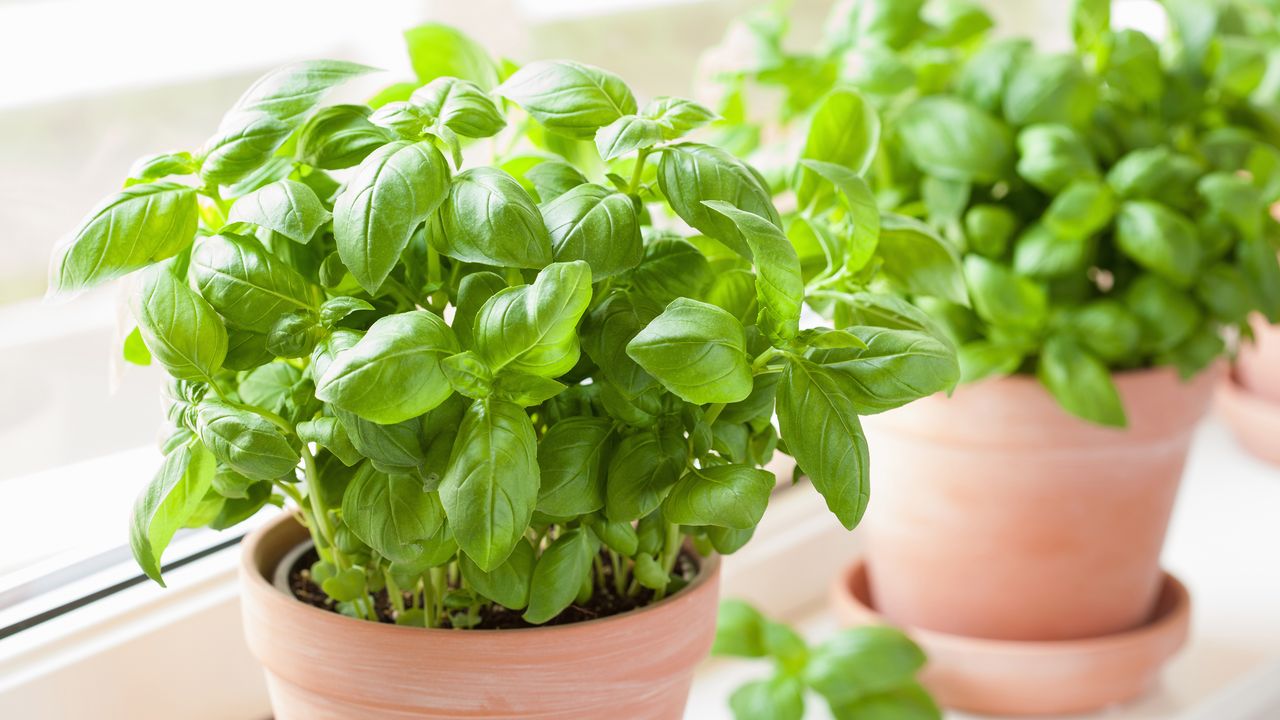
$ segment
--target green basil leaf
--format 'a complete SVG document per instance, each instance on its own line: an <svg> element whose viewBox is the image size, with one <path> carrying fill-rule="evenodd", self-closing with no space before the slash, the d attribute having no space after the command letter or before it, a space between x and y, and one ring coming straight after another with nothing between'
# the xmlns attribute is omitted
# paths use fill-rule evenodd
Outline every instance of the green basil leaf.
<svg viewBox="0 0 1280 720"><path fill-rule="evenodd" d="M721 601L717 615L715 639L711 651L712 656L722 656L751 658L762 657L767 653L764 643L764 628L767 621L756 608L740 600L729 599Z"/></svg>
<svg viewBox="0 0 1280 720"><path fill-rule="evenodd" d="M1041 352L1036 372L1042 383L1066 410L1089 421L1113 427L1124 427L1126 423L1125 412L1108 370L1101 360L1084 350L1075 342L1061 335L1048 338Z"/></svg>
<svg viewBox="0 0 1280 720"><path fill-rule="evenodd" d="M1098 167L1091 150L1080 135L1074 130L1064 125L1033 125L1022 130L1017 136L1018 159L1016 173L1035 187L1048 194L1057 194L1072 182L1096 180L1099 176Z"/></svg>
<svg viewBox="0 0 1280 720"><path fill-rule="evenodd" d="M192 188L167 182L132 185L99 205L83 220L71 239L55 251L50 274L50 285L53 290L63 292L83 290L173 256L190 246L195 236L198 211L196 193Z"/></svg>
<svg viewBox="0 0 1280 720"><path fill-rule="evenodd" d="M1106 180L1120 198L1131 200L1152 199L1176 208L1189 208L1196 198L1195 186L1197 181L1203 173L1203 169L1197 161L1187 156L1175 153L1165 146L1150 148L1141 148L1128 153L1119 159L1107 173Z"/></svg>
<svg viewBox="0 0 1280 720"><path fill-rule="evenodd" d="M947 96L929 96L915 101L903 111L896 126L905 148L916 165L927 174L944 179L981 182L992 182L1007 176L1013 150L1011 133L1003 123L979 108L961 99Z"/></svg>
<svg viewBox="0 0 1280 720"><path fill-rule="evenodd" d="M226 319L228 326L264 335L268 334L281 317L293 312L313 313L318 303L319 290L308 282L288 263L271 254L254 239L228 235L216 235L202 239L196 246L191 256L190 273L204 298Z"/></svg>
<svg viewBox="0 0 1280 720"><path fill-rule="evenodd" d="M440 208L444 234L431 236L441 254L463 261L507 267L542 268L552 261L551 241L538 208L528 194L513 177L502 171L489 167L477 167L456 175L450 188L447 202Z"/></svg>
<svg viewBox="0 0 1280 720"><path fill-rule="evenodd" d="M145 275L141 289L134 303L133 312L140 334L153 357L175 378L210 383L222 366L227 354L228 341L226 329L214 309L199 295L173 274L171 263L151 268Z"/></svg>
<svg viewBox="0 0 1280 720"><path fill-rule="evenodd" d="M381 147L364 159L334 203L334 235L340 257L348 269L364 289L372 293L380 287L396 264L415 230L445 201L450 188L448 163L430 141L415 142L397 141Z"/></svg>
<svg viewBox="0 0 1280 720"><path fill-rule="evenodd" d="M547 160L538 163L524 173L524 177L532 186L543 203L548 203L576 186L587 183L588 179L576 168L565 162L557 160Z"/></svg>
<svg viewBox="0 0 1280 720"><path fill-rule="evenodd" d="M267 335L230 327L227 331L228 337L228 348L226 357L223 363L224 368L237 371L250 370L272 361L276 357L266 348L267 340Z"/></svg>
<svg viewBox="0 0 1280 720"><path fill-rule="evenodd" d="M474 321L481 308L490 297L507 288L506 282L499 276L487 270L466 275L460 283L452 325L457 337L465 347L471 347L474 334Z"/></svg>
<svg viewBox="0 0 1280 720"><path fill-rule="evenodd" d="M974 382L991 377L1002 377L1013 373L1020 367L1025 356L1025 351L1018 347L985 340L976 340L961 345L956 352L960 370L960 383Z"/></svg>
<svg viewBox="0 0 1280 720"><path fill-rule="evenodd" d="M629 274L630 284L642 294L662 306L680 297L699 297L714 277L708 260L697 248L684 239L663 237L647 243L640 265Z"/></svg>
<svg viewBox="0 0 1280 720"><path fill-rule="evenodd" d="M411 65L420 83L426 83L440 77L451 76L472 82L486 91L493 89L499 82L499 68L483 47L453 27L438 23L427 23L404 31L404 37L408 48Z"/></svg>
<svg viewBox="0 0 1280 720"><path fill-rule="evenodd" d="M802 161L807 160L830 163L847 169L858 175L866 172L878 149L880 134L880 122L878 114L857 91L849 88L836 88L823 97L813 111L800 157ZM807 206L819 188L819 178L805 166L801 171L796 189L798 201L801 207Z"/></svg>
<svg viewBox="0 0 1280 720"><path fill-rule="evenodd" d="M420 108L428 115L460 135L471 138L480 138L494 136L506 126L506 121L494 100L476 84L454 77L439 77L413 93L408 101Z"/></svg>
<svg viewBox="0 0 1280 720"><path fill-rule="evenodd" d="M332 88L354 77L372 72L373 68L343 61L321 60L295 63L276 69L259 78L238 100L223 118L214 136L205 143L200 173L203 179L211 183L229 185L244 179L264 164L297 128L303 124L322 97Z"/></svg>
<svg viewBox="0 0 1280 720"><path fill-rule="evenodd" d="M436 534L445 521L444 513L438 495L425 490L421 481L408 474L386 474L366 465L360 468L342 498L342 517L346 525L358 538L381 556L395 562L411 562L423 551L418 542Z"/></svg>
<svg viewBox="0 0 1280 720"><path fill-rule="evenodd" d="M1179 287L1189 287L1194 281L1202 259L1196 227L1181 214L1153 201L1130 201L1122 204L1116 218L1115 240L1118 247L1140 265L1166 278Z"/></svg>
<svg viewBox="0 0 1280 720"><path fill-rule="evenodd" d="M612 423L605 418L585 417L568 417L554 424L543 437L538 446L538 461L542 479L537 506L539 511L552 516L567 517L586 515L605 507L604 466L612 434Z"/></svg>
<svg viewBox="0 0 1280 720"><path fill-rule="evenodd" d="M663 139L670 140L680 138L692 131L718 119L717 114L704 106L691 100L675 97L661 96L653 99L641 112L641 116L654 120L660 125Z"/></svg>
<svg viewBox="0 0 1280 720"><path fill-rule="evenodd" d="M512 610L522 610L528 605L533 574L537 560L533 546L527 540L521 540L516 545L510 556L496 568L487 572L481 569L467 555L461 555L458 560L462 575L468 585L483 597Z"/></svg>
<svg viewBox="0 0 1280 720"><path fill-rule="evenodd" d="M1004 255L1017 228L1017 219L1013 212L1002 205L978 204L969 208L964 217L965 232L970 250L991 258L998 258Z"/></svg>
<svg viewBox="0 0 1280 720"><path fill-rule="evenodd" d="M464 415L439 492L458 546L483 570L492 571L509 556L529 526L536 503L540 480L537 458L537 441L533 425L525 411L513 403L490 399L474 402Z"/></svg>
<svg viewBox="0 0 1280 720"><path fill-rule="evenodd" d="M1036 223L1027 227L1016 240L1014 251L1014 266L1018 273L1035 278L1059 278L1077 275L1087 269L1097 246L1089 237L1060 237L1042 223Z"/></svg>
<svg viewBox="0 0 1280 720"><path fill-rule="evenodd" d="M382 424L394 424L425 413L442 403L453 391L441 367L442 359L460 350L452 331L439 316L423 309L381 317L354 346L339 353L317 381L315 397L369 420Z"/></svg>
<svg viewBox="0 0 1280 720"><path fill-rule="evenodd" d="M373 311L374 307L369 303L361 299L347 296L337 296L325 301L319 308L319 321L323 326L331 328L353 313L365 311Z"/></svg>
<svg viewBox="0 0 1280 720"><path fill-rule="evenodd" d="M1147 103L1157 103L1164 94L1164 70L1161 64L1160 51L1154 41L1145 34L1136 30L1127 29L1106 34L1105 62L1102 72L1103 78L1120 97Z"/></svg>
<svg viewBox="0 0 1280 720"><path fill-rule="evenodd" d="M421 423L416 419L390 425L381 425L361 418L353 413L334 408L334 413L345 430L352 444L362 456L367 457L382 469L410 469L419 467L427 461L425 451L419 432Z"/></svg>
<svg viewBox="0 0 1280 720"><path fill-rule="evenodd" d="M279 234L298 244L308 244L318 228L330 220L332 216L324 207L311 188L300 182L286 179L272 183L236 200L228 215L228 223L248 223Z"/></svg>
<svg viewBox="0 0 1280 720"><path fill-rule="evenodd" d="M663 140L663 128L657 121L635 115L624 115L601 129L595 136L595 143L602 159L607 162L633 151L643 148L650 148Z"/></svg>
<svg viewBox="0 0 1280 720"><path fill-rule="evenodd" d="M799 259L793 246L778 227L765 219L719 201L706 201L706 206L729 219L737 228L746 244L750 247L756 269L756 286L759 309L758 325L774 344L782 344L795 338L798 331L801 306L803 302L804 288Z"/></svg>
<svg viewBox="0 0 1280 720"><path fill-rule="evenodd" d="M1105 36L1109 33L1111 25L1111 0L1074 0L1071 16L1071 24L1072 36L1078 49L1085 50L1094 46Z"/></svg>
<svg viewBox="0 0 1280 720"><path fill-rule="evenodd" d="M800 680L791 676L779 674L773 678L748 682L736 689L729 697L729 705L735 720L801 720L804 716L804 687Z"/></svg>
<svg viewBox="0 0 1280 720"><path fill-rule="evenodd" d="M489 396L493 389L493 376L488 366L471 350L444 358L441 362L441 367L451 387L460 394L471 399L482 399Z"/></svg>
<svg viewBox="0 0 1280 720"><path fill-rule="evenodd" d="M864 697L847 704L835 705L831 708L834 720L941 720L942 713L928 692L920 684L912 683L873 695Z"/></svg>
<svg viewBox="0 0 1280 720"><path fill-rule="evenodd" d="M760 521L775 483L773 473L746 465L721 465L705 468L690 468L673 487L663 503L663 514L668 522L698 526L710 525L739 529L754 528Z"/></svg>
<svg viewBox="0 0 1280 720"><path fill-rule="evenodd" d="M281 362L271 362L242 375L237 390L240 400L245 403L278 414L285 414L292 401L295 389L302 378L302 371L287 363Z"/></svg>
<svg viewBox="0 0 1280 720"><path fill-rule="evenodd" d="M138 159L131 167L129 171L129 178L125 185L127 187L138 184L151 182L173 176L186 176L194 174L199 169L197 164L189 152L183 152L152 154Z"/></svg>
<svg viewBox="0 0 1280 720"><path fill-rule="evenodd" d="M1115 363L1131 358L1138 350L1142 333L1142 329L1137 317L1120 302L1109 299L1094 300L1081 307L1072 309L1064 314L1062 325L1084 348L1104 361Z"/></svg>
<svg viewBox="0 0 1280 720"><path fill-rule="evenodd" d="M682 433L674 425L630 435L622 440L610 460L606 482L606 515L612 522L623 522L645 517L658 508L684 471L689 447Z"/></svg>
<svg viewBox="0 0 1280 720"><path fill-rule="evenodd" d="M391 141L393 137L385 130L369 122L370 108L362 105L336 105L319 109L303 126L298 136L297 158L302 162L313 167L328 170L343 169L357 165L377 148Z"/></svg>
<svg viewBox="0 0 1280 720"><path fill-rule="evenodd" d="M197 407L196 431L202 444L223 464L253 480L270 481L293 475L299 461L299 453L278 428L257 412L232 406L210 398L204 398Z"/></svg>
<svg viewBox="0 0 1280 720"><path fill-rule="evenodd" d="M691 227L721 242L744 257L751 259L750 249L741 238L736 226L727 218L705 206L704 201L724 201L735 207L759 216L781 228L781 220L774 206L767 186L752 168L720 148L694 143L683 143L664 148L658 169L658 183L672 210Z"/></svg>
<svg viewBox="0 0 1280 720"><path fill-rule="evenodd" d="M407 101L398 101L388 103L374 110L368 118L371 123L385 129L398 138L409 141L421 140L434 119L426 111Z"/></svg>
<svg viewBox="0 0 1280 720"><path fill-rule="evenodd" d="M161 576L161 557L176 531L184 526L210 488L215 469L214 457L200 443L181 445L167 455L156 474L135 500L130 519L130 546L135 559L146 575L162 586L166 585Z"/></svg>
<svg viewBox="0 0 1280 720"><path fill-rule="evenodd" d="M627 344L627 354L669 390L688 402L696 404L737 402L747 397L752 389L752 374L746 355L746 339L741 323L723 309L685 297L674 301Z"/></svg>
<svg viewBox="0 0 1280 720"><path fill-rule="evenodd" d="M571 604L584 583L588 581L592 567L593 547L590 536L585 529L578 528L563 532L540 556L533 571L528 607L522 618L533 624L541 624L557 616Z"/></svg>
<svg viewBox="0 0 1280 720"><path fill-rule="evenodd" d="M615 552L628 557L636 555L639 543L639 538L635 527L629 522L611 522L603 519L598 515L590 515L585 520L586 524L597 538Z"/></svg>
<svg viewBox="0 0 1280 720"><path fill-rule="evenodd" d="M969 255L964 262L964 271L975 311L983 320L996 326L1035 329L1041 327L1048 319L1048 294L1044 287L1029 279L1016 274L1007 266L976 255Z"/></svg>
<svg viewBox="0 0 1280 720"><path fill-rule="evenodd" d="M1142 347L1158 352L1170 350L1187 338L1201 323L1203 314L1199 306L1186 292L1160 277L1152 274L1144 274L1136 278L1125 293L1124 301L1129 310L1137 317L1142 328Z"/></svg>
<svg viewBox="0 0 1280 720"><path fill-rule="evenodd" d="M149 366L152 361L152 356L143 339L140 328L135 325L122 343L122 357L129 363L140 366Z"/></svg>
<svg viewBox="0 0 1280 720"><path fill-rule="evenodd" d="M777 412L780 432L789 452L825 499L828 507L846 528L853 529L861 519L868 501L868 449L858 416L857 408L835 373L806 360L797 358L788 361L784 368L777 392Z"/></svg>
<svg viewBox="0 0 1280 720"><path fill-rule="evenodd" d="M1061 193L1053 199L1042 218L1043 225L1057 237L1074 240L1091 237L1110 224L1116 210L1116 203L1113 193L1107 185L1096 181L1076 181L1065 187Z"/></svg>
<svg viewBox="0 0 1280 720"><path fill-rule="evenodd" d="M921 222L899 215L887 214L882 217L880 235L876 254L882 261L882 271L892 284L906 292L936 297L964 305L968 305L968 297L964 285L959 257L954 247Z"/></svg>
<svg viewBox="0 0 1280 720"><path fill-rule="evenodd" d="M862 269L872 257L878 244L881 224L880 214L875 198L866 181L846 168L828 163L810 160L801 160L801 164L831 183L838 191L853 224L844 261L846 271L856 272Z"/></svg>
<svg viewBox="0 0 1280 720"><path fill-rule="evenodd" d="M1031 41L1023 38L1007 38L989 43L978 49L963 67L955 81L956 92L988 113L1001 113L1005 92L1010 79L1026 57L1033 50Z"/></svg>
<svg viewBox="0 0 1280 720"><path fill-rule="evenodd" d="M804 681L834 706L846 704L912 683L916 674L925 666L926 656L905 634L895 628L878 626L843 630L813 651L803 673Z"/></svg>
<svg viewBox="0 0 1280 720"><path fill-rule="evenodd" d="M863 345L840 348L817 349L810 354L810 361L820 366L823 374L840 385L843 398L860 414L872 414L898 407L917 399L952 389L958 380L960 371L953 350L943 341L923 332L908 330L853 326L846 331L857 337ZM812 392L822 390L818 385Z"/></svg>
<svg viewBox="0 0 1280 720"><path fill-rule="evenodd" d="M590 269L583 261L567 263L555 263L543 269L533 284L509 288L496 294L487 301L476 316L474 330L476 351L495 373L503 368L553 378L568 372L578 361L580 353L577 325L591 300Z"/></svg>
<svg viewBox="0 0 1280 720"><path fill-rule="evenodd" d="M582 260L589 264L594 282L632 269L640 263L644 250L635 205L631 197L594 184L576 185L541 207L541 214L549 235L555 262Z"/></svg>
<svg viewBox="0 0 1280 720"><path fill-rule="evenodd" d="M545 60L527 64L519 69L497 88L496 92L520 106L550 131L577 139L590 140L599 129L608 125L622 116L635 113L638 105L631 91L620 77L599 68L567 60Z"/></svg>
<svg viewBox="0 0 1280 720"><path fill-rule="evenodd" d="M1266 240L1259 238L1242 238L1236 250L1238 262L1257 300L1260 312L1272 322L1280 322L1280 266L1274 246Z"/></svg>
<svg viewBox="0 0 1280 720"><path fill-rule="evenodd" d="M327 449L345 465L349 467L354 466L363 457L355 447L344 427L336 417L323 417L297 424L296 429L299 439L305 443L313 442Z"/></svg>
<svg viewBox="0 0 1280 720"><path fill-rule="evenodd" d="M1060 123L1076 127L1085 127L1091 118L1098 96L1096 81L1086 73L1078 57L1068 54L1033 54L1024 57L1010 79L1004 95L1003 104L1004 115L1010 123L1019 126L1041 123Z"/></svg>
<svg viewBox="0 0 1280 720"><path fill-rule="evenodd" d="M507 370L498 375L495 379L493 390L495 396L505 399L524 407L537 406L565 391L568 386L546 377Z"/></svg>
<svg viewBox="0 0 1280 720"><path fill-rule="evenodd" d="M253 516L269 502L272 494L272 487L270 483L258 482L250 486L246 492L246 496L241 498L229 498L222 500L219 511L206 525L212 529L217 530L225 530L241 523Z"/></svg>
<svg viewBox="0 0 1280 720"><path fill-rule="evenodd" d="M601 368L610 381L627 396L632 397L654 386L657 382L626 353L626 345L660 312L656 306L628 293L615 292L611 294L586 317L582 329L583 349L592 361Z"/></svg>

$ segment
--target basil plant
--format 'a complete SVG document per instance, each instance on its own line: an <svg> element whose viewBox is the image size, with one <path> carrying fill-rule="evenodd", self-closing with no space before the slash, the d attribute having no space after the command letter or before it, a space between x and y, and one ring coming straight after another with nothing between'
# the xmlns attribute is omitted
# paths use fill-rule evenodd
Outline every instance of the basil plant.
<svg viewBox="0 0 1280 720"><path fill-rule="evenodd" d="M965 383L1015 373L1035 374L1065 409L1095 423L1121 427L1127 421L1111 373L1171 365L1187 378L1230 350L1223 341L1233 328L1248 336L1246 317L1255 310L1280 321L1280 268L1275 261L1280 228L1267 210L1280 198L1280 60L1273 51L1276 20L1262 2L1165 0L1173 38L1161 44L1137 30L1111 28L1109 0L1083 0L1073 8L1074 52L1040 53L1025 39L988 40L993 21L976 5L962 1L867 0L837 5L820 49L802 53L787 51L785 13L776 6L749 18L733 34L752 41L721 76L736 124L724 137L744 153L758 140L761 125L806 128L800 168L775 171L774 191L794 190L798 208L785 225L805 267L837 252L856 268L871 245L830 243L822 220L825 173L815 162L841 164L853 212L893 211L880 243L898 226L926 224L963 257L964 289L916 300L957 344ZM742 108L747 89L777 90L778 107L750 120ZM837 319L855 295L832 296ZM1249 28L1270 28L1270 37L1249 34Z"/></svg>
<svg viewBox="0 0 1280 720"><path fill-rule="evenodd" d="M769 659L774 670L769 677L747 682L731 692L729 704L734 720L804 720L807 695L818 694L826 703L833 720L941 720L942 713L926 689L916 679L926 662L925 653L900 630L887 626L864 626L843 629L813 648L791 627L763 616L754 606L733 599L721 602L712 654L723 657Z"/></svg>
<svg viewBox="0 0 1280 720"><path fill-rule="evenodd" d="M302 62L272 71L250 86L200 151L162 154L139 161L123 189L93 211L53 261L53 289L73 292L138 271L134 330L124 345L129 360L159 363L172 377L164 464L136 502L131 527L132 551L147 574L160 582L161 553L181 526L230 527L270 504L291 503L313 536L319 557L309 576L347 614L374 620L383 589L399 622L468 628L495 607L522 612L523 622L541 624L604 590L639 604L671 594L689 579L678 558L683 551L733 553L751 537L777 479L761 468L784 443L845 527L853 528L866 508L868 452L858 418L951 387L959 374L953 351L918 311L887 290L868 289L854 304L860 314L844 328L800 327L801 310L811 286L759 173L723 149L687 138L718 118L697 102L662 96L642 106L619 76L573 61L499 62L448 27L428 26L408 32L417 82L394 84L368 104L320 105L328 90L372 69L343 61ZM959 282L939 268L910 268L910 254L881 254L894 273ZM838 188L821 178L814 190L832 197ZM875 221L848 232L874 237Z"/></svg>

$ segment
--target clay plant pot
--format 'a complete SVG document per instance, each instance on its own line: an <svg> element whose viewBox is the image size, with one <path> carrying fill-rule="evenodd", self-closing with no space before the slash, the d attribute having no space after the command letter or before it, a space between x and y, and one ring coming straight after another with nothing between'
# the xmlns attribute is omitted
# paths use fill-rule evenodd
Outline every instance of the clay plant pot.
<svg viewBox="0 0 1280 720"><path fill-rule="evenodd" d="M1159 556L1194 428L1207 409L1220 370L1216 367L1182 383L1172 369L1120 372L1115 380L1129 418L1128 429L1107 429L1070 416L1032 377L1016 376L960 387L952 397L936 396L864 420L870 446L874 448L874 492L864 524L870 589L876 609L895 624L973 638L1043 641L1101 637L1133 629L1148 620L1162 584Z"/></svg>
<svg viewBox="0 0 1280 720"><path fill-rule="evenodd" d="M575 718L678 720L683 714L695 666L707 653L714 637L719 575L718 558L704 559L700 574L684 589L659 603L619 615L575 624L514 630L457 630L412 628L357 620L302 603L277 589L270 580L282 558L308 537L293 517L283 516L254 532L245 542L241 570L243 617L249 647L264 666L276 720L323 720L516 719L543 720Z"/></svg>
<svg viewBox="0 0 1280 720"><path fill-rule="evenodd" d="M919 629L910 630L912 638L925 652L929 660L920 677L937 701L947 707L983 714L1004 715L1060 715L1082 713L1137 697L1150 689L1157 679L1159 669L1185 642L1190 622L1190 599L1184 586L1175 577L1164 574L1157 601L1148 618L1136 628L1104 637L1043 642L978 639ZM847 626L886 624L886 619L873 608L864 562L857 562L835 579L831 592L832 611L839 622Z"/></svg>
<svg viewBox="0 0 1280 720"><path fill-rule="evenodd" d="M1280 464L1280 326L1269 325L1260 315L1252 320L1255 342L1243 346L1229 376L1224 382L1218 397L1218 407L1223 417L1241 444L1254 455L1271 463Z"/></svg>

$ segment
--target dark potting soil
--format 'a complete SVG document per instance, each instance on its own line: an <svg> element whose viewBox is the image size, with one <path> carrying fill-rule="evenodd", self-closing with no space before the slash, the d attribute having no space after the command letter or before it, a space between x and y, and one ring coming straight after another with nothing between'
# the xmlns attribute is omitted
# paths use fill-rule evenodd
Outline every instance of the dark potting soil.
<svg viewBox="0 0 1280 720"><path fill-rule="evenodd" d="M616 615L645 606L653 599L653 591L644 588L635 596L617 594L613 586L612 567L607 555L602 550L603 569L603 585L598 578L590 600L583 605L573 604L557 616L539 626L568 624ZM296 598L305 603L337 613L337 602L329 598L310 577L310 567L320 558L313 547L296 561L289 574L290 587ZM511 610L495 604L486 603L480 610L480 621L472 629L510 629L536 627L523 619L521 611ZM395 611L387 592L384 588L373 595L379 622L395 624ZM685 550L677 560L676 575L690 582L698 572L698 560ZM447 617L442 620L441 627L448 628L452 625ZM410 596L405 594L405 604L409 604Z"/></svg>

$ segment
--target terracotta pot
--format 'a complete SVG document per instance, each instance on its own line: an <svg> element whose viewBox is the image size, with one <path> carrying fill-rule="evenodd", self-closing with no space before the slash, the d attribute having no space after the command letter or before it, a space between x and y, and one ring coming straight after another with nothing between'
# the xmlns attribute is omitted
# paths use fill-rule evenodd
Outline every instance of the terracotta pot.
<svg viewBox="0 0 1280 720"><path fill-rule="evenodd" d="M1104 637L1043 642L978 639L918 629L909 630L913 640L923 648L929 660L919 679L943 706L977 713L1005 715L1058 715L1082 713L1134 698L1148 691L1157 680L1160 667L1185 643L1190 622L1191 602L1185 587L1175 578L1164 573L1155 607L1149 617L1137 628ZM865 564L859 561L835 579L831 592L832 609L838 621L845 626L884 624L886 620L871 604Z"/></svg>
<svg viewBox="0 0 1280 720"><path fill-rule="evenodd" d="M1244 390L1270 403L1280 405L1280 326L1270 326L1262 316L1254 316L1251 323L1255 336L1255 342L1244 345L1241 349L1234 368L1234 377Z"/></svg>
<svg viewBox="0 0 1280 720"><path fill-rule="evenodd" d="M1093 425L1065 413L1033 377L1011 377L959 388L950 399L939 395L863 421L873 454L873 494L865 524L871 593L877 608L894 623L975 638L1042 641L1103 636L1134 628L1148 617L1162 585L1158 559L1194 427L1205 412L1219 371L1214 368L1183 384L1170 368L1120 373L1115 379L1129 418L1129 427L1122 431Z"/></svg>
<svg viewBox="0 0 1280 720"><path fill-rule="evenodd" d="M307 537L305 531L292 517L282 517L255 531L245 542L241 571L244 624L249 646L264 666L276 720L535 719L579 718L676 720L682 717L695 666L707 653L714 637L719 575L718 558L707 558L699 575L688 587L662 602L625 614L570 625L512 630L447 630L403 627L357 620L304 604L274 588L270 579L282 557Z"/></svg>

